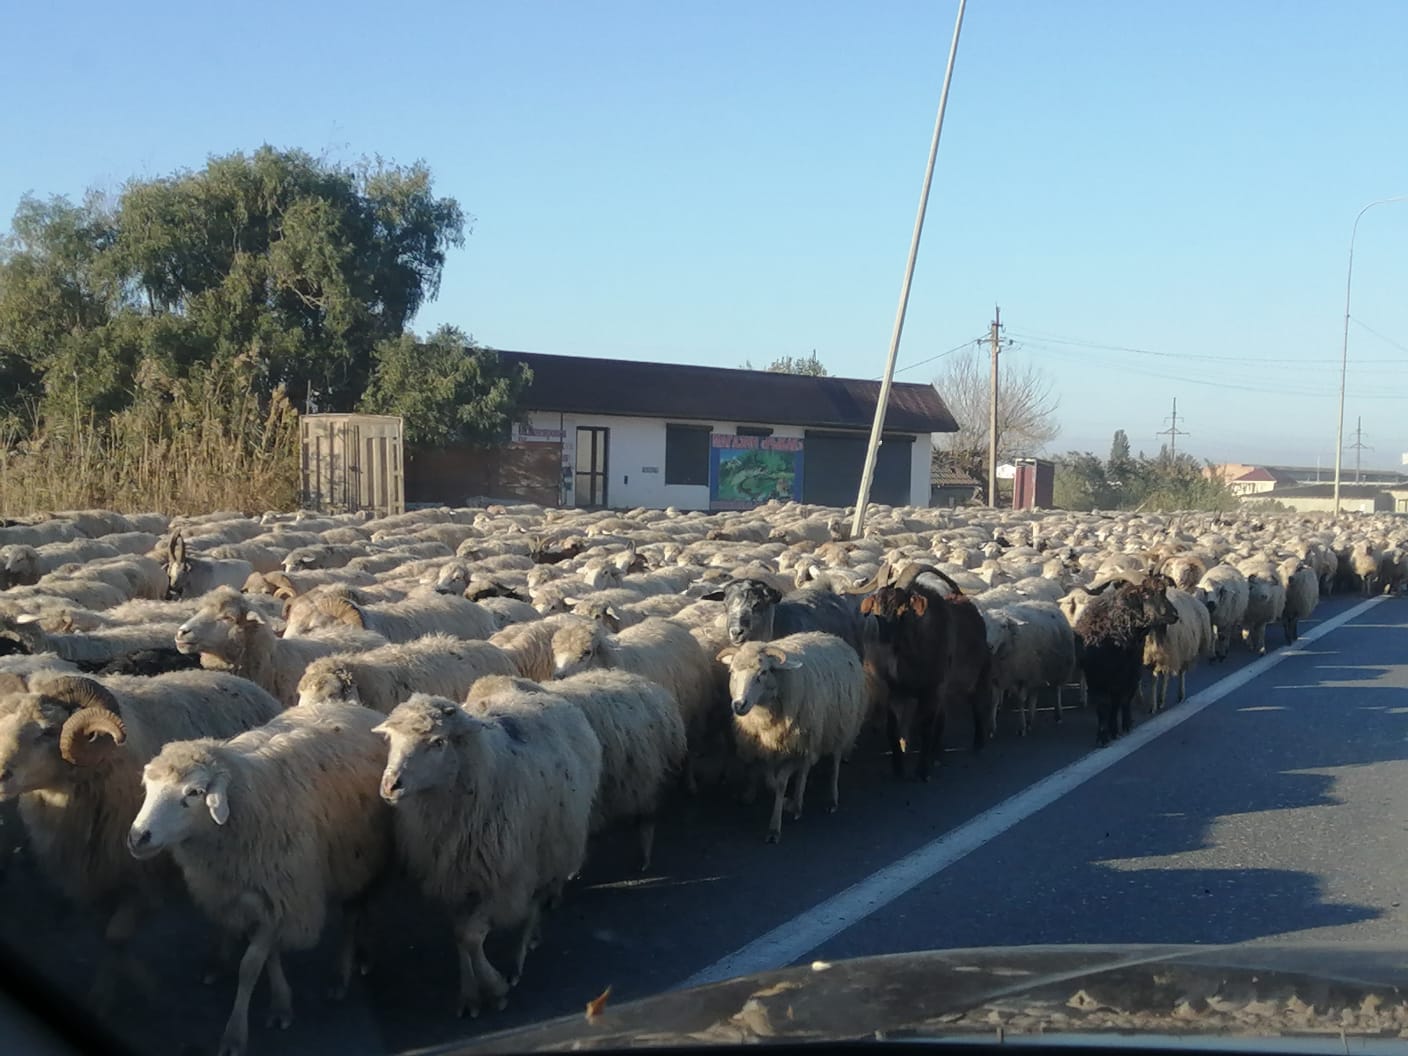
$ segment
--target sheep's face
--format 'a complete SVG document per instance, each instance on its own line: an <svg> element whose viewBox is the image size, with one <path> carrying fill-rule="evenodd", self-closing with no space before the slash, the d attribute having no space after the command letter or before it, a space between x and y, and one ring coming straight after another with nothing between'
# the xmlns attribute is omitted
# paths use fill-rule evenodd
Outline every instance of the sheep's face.
<svg viewBox="0 0 1408 1056"><path fill-rule="evenodd" d="M183 654L207 653L231 662L237 661L242 655L246 635L253 625L263 624L263 617L246 607L240 595L232 590L226 589L219 592L194 616L178 627L175 637L176 648Z"/></svg>
<svg viewBox="0 0 1408 1056"><path fill-rule="evenodd" d="M563 678L599 666L598 662L603 631L599 624L589 627L567 627L555 634L552 641L553 664L556 677Z"/></svg>
<svg viewBox="0 0 1408 1056"><path fill-rule="evenodd" d="M59 753L60 733L68 712L34 694L22 693L0 699L0 802L26 793L64 787L71 782L73 768L64 762Z"/></svg>
<svg viewBox="0 0 1408 1056"><path fill-rule="evenodd" d="M298 706L329 702L362 703L355 682L348 671L341 667L323 668L319 664L319 668L307 671L298 684Z"/></svg>
<svg viewBox="0 0 1408 1056"><path fill-rule="evenodd" d="M730 664L729 683L731 707L735 716L743 717L755 708L765 708L778 698L779 682L777 671L798 669L802 663L771 646L755 647L742 649L728 657L726 649L720 659L728 659Z"/></svg>
<svg viewBox="0 0 1408 1056"><path fill-rule="evenodd" d="M189 743L175 746L181 757L177 760L169 750L163 752L145 766L142 774L143 802L129 830L127 841L129 852L139 860L151 858L168 848L179 844L213 825L223 825L229 820L228 777L207 751L190 753Z"/></svg>
<svg viewBox="0 0 1408 1056"><path fill-rule="evenodd" d="M468 569L463 563L453 562L443 567L434 585L435 592L442 594L463 596L469 587L470 577Z"/></svg>
<svg viewBox="0 0 1408 1056"><path fill-rule="evenodd" d="M304 595L289 602L285 614L285 637L302 637L320 629L334 626L336 621L318 605L316 596Z"/></svg>
<svg viewBox="0 0 1408 1056"><path fill-rule="evenodd" d="M782 600L782 595L774 588L760 581L748 579L731 581L721 590L704 595L705 600L723 600L725 607L725 625L730 641L737 646L749 641L766 640L772 636L774 606Z"/></svg>
<svg viewBox="0 0 1408 1056"><path fill-rule="evenodd" d="M322 567L317 548L309 547L303 547L291 551L285 556L282 566L286 573L291 573L316 569Z"/></svg>
<svg viewBox="0 0 1408 1056"><path fill-rule="evenodd" d="M374 731L382 736L388 744L388 758L380 784L380 796L393 807L406 797L449 785L458 774L459 756L456 748L464 740L467 729L474 721L453 701L416 694L396 708Z"/></svg>

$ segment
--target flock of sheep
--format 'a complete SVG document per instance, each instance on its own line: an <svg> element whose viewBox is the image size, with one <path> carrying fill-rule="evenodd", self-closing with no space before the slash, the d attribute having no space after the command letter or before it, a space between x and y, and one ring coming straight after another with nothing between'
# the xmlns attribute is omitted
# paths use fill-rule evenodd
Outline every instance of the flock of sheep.
<svg viewBox="0 0 1408 1056"><path fill-rule="evenodd" d="M447 911L458 956L460 1014L501 1006L542 935L543 915L569 894L594 834L615 825L635 828L643 869L677 786L695 796L772 794L766 837L779 840L784 813L800 818L811 768L827 759L827 808L836 809L844 759L882 737L901 776L914 746L921 778L943 748L946 720L971 723L976 747L996 733L1004 706L1022 735L1034 728L1037 700L1075 685L1094 708L1100 744L1128 729L1145 670L1152 671L1149 711L1201 660L1223 659L1236 644L1263 653L1269 624L1291 641L1323 593L1398 591L1408 580L1408 531L1392 518L1035 513L876 507L863 539L846 539L842 510L771 504L746 513L594 512L524 506L422 510L391 517L217 514L179 519L84 510L0 527L0 810L11 811L3 831L70 900L105 915L109 953L93 985L99 1001L124 979L124 949L149 911L171 897L190 898L225 939L239 940L238 987L220 1051L243 1052L254 983L267 976L276 1023L292 1020L281 955L316 944L330 909L346 914L335 993L368 964L364 909L390 874L406 875ZM491 964L483 942L495 930L518 934L512 964Z"/></svg>

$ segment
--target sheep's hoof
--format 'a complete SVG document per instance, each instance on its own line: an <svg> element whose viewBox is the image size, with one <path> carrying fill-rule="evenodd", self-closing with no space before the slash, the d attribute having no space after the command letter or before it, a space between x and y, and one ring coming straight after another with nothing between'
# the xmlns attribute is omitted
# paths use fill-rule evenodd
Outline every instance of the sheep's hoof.
<svg viewBox="0 0 1408 1056"><path fill-rule="evenodd" d="M839 807L839 802L832 802L827 808L827 813L832 814L836 813Z"/></svg>
<svg viewBox="0 0 1408 1056"><path fill-rule="evenodd" d="M456 1013L458 1018L463 1018L467 1015L471 1018L477 1019L480 1013L480 1009L476 1000L465 998L461 998Z"/></svg>
<svg viewBox="0 0 1408 1056"><path fill-rule="evenodd" d="M293 1021L293 1014L291 1009L273 1009L268 1014L265 1020L266 1029L276 1027L281 1030L288 1030Z"/></svg>
<svg viewBox="0 0 1408 1056"><path fill-rule="evenodd" d="M765 843L772 844L776 844L780 843L780 830L769 830L765 837Z"/></svg>
<svg viewBox="0 0 1408 1056"><path fill-rule="evenodd" d="M218 1056L243 1056L246 1047L247 1039L242 1037L228 1037L222 1038L218 1051Z"/></svg>

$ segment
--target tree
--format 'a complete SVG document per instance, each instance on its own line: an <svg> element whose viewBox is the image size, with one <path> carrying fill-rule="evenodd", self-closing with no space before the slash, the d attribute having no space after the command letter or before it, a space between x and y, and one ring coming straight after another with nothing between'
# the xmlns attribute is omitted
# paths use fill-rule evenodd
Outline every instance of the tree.
<svg viewBox="0 0 1408 1056"><path fill-rule="evenodd" d="M1113 508L1116 504L1115 493L1107 479L1105 467L1093 453L1072 451L1057 459L1053 491L1053 503L1057 508L1082 511Z"/></svg>
<svg viewBox="0 0 1408 1056"><path fill-rule="evenodd" d="M971 349L951 356L945 369L934 383L959 426L957 433L945 434L939 443L949 463L983 481L987 475L990 387L990 376L986 358ZM1052 379L1032 363L1016 367L1004 360L999 370L998 424L998 460L1035 454L1060 434L1055 415L1059 402L1052 392Z"/></svg>
<svg viewBox="0 0 1408 1056"><path fill-rule="evenodd" d="M446 325L422 341L409 334L381 342L375 349L371 381L357 409L365 413L399 415L404 419L404 440L410 447L442 447L460 443L491 444L505 439L518 410L518 401L533 375L525 365L506 366L495 351L478 347L460 330Z"/></svg>
<svg viewBox="0 0 1408 1056"><path fill-rule="evenodd" d="M798 356L784 355L773 360L765 369L770 372L822 377L830 376L829 372L819 359L814 349L809 356ZM755 369L749 361L745 361L742 369Z"/></svg>
<svg viewBox="0 0 1408 1056"><path fill-rule="evenodd" d="M454 198L435 197L426 166L397 167L378 160L352 167L266 146L254 152L212 158L199 170L128 182L114 204L91 196L78 206L62 198L22 201L0 252L0 378L13 413L15 402L41 396L47 416L79 404L106 416L130 404L144 360L179 378L219 361L252 356L255 389L267 398L281 384L300 408L314 391L324 410L351 409L369 380L378 343L399 338L422 303L436 295L447 249L463 243L465 216Z"/></svg>

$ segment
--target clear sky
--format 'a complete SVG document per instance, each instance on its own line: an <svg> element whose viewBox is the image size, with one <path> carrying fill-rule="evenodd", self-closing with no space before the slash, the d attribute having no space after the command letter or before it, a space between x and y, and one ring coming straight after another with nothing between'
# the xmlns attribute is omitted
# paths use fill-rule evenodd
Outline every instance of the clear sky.
<svg viewBox="0 0 1408 1056"><path fill-rule="evenodd" d="M72 194L201 163L208 154L273 143L349 160L376 153L400 162L422 159L475 220L466 247L450 256L440 297L416 321L421 329L452 321L493 347L732 366L815 350L834 373L878 377L886 349L957 2L639 2L387 3L79 4L58 1L8 10L0 124L0 210L7 215L24 192ZM998 303L1017 359L1039 362L1055 378L1063 433L1052 447L1107 450L1112 429L1125 427L1135 448L1152 451L1176 396L1189 451L1208 458L1332 464L1347 245L1355 212L1369 200L1408 192L1408 2L970 0L903 345L902 368L982 335ZM1408 445L1408 203L1373 209L1359 226L1350 341L1348 431L1362 415L1367 465L1396 466ZM929 381L941 361L903 371L901 380Z"/></svg>

